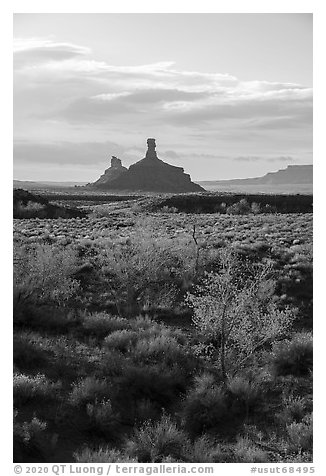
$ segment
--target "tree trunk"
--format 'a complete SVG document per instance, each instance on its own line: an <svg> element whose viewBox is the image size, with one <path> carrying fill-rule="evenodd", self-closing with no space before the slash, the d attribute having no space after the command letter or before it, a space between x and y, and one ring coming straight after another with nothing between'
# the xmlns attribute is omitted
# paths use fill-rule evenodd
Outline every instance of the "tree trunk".
<svg viewBox="0 0 326 476"><path fill-rule="evenodd" d="M226 340L225 322L226 318L226 304L224 304L224 307L221 319L221 349L220 360L221 368L222 380L225 385L227 378L227 377L225 365L225 360Z"/></svg>
<svg viewBox="0 0 326 476"><path fill-rule="evenodd" d="M221 352L220 357L221 371L223 383L225 384L227 379L226 371L225 366L225 328L224 315L223 317L221 329Z"/></svg>

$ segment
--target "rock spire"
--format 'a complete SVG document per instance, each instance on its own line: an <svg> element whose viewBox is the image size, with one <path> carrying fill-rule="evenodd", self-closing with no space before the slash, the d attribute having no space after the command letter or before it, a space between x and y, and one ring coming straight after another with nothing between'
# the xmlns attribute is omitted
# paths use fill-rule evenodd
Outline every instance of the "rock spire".
<svg viewBox="0 0 326 476"><path fill-rule="evenodd" d="M141 191L175 193L196 192L205 191L202 187L192 182L190 176L184 172L183 168L170 165L157 157L156 148L156 142L154 138L149 138L147 141L147 151L145 157L132 165L127 169L121 165L121 161L113 156L111 162L111 167L105 171L105 174L101 176L99 180L93 184L93 187L110 190ZM119 171L116 177L114 174L115 170Z"/></svg>

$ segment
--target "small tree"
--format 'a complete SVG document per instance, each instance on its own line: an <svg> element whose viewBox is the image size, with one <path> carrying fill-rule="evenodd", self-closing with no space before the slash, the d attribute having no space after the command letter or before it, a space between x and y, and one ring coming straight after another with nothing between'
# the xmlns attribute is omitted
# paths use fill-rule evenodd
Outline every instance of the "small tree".
<svg viewBox="0 0 326 476"><path fill-rule="evenodd" d="M190 281L196 272L196 258L189 244L189 239L185 241L181 239L173 241L137 232L126 244L110 244L103 251L101 258L101 266L106 276L106 280L109 292L116 305L118 314L125 317L139 314L140 310L157 308L161 306L172 307L177 301L183 284L188 277Z"/></svg>
<svg viewBox="0 0 326 476"><path fill-rule="evenodd" d="M67 301L78 289L78 284L73 278L73 273L75 272L77 259L75 251L70 248L65 250L55 246L38 244L34 246L14 246L14 311L24 307L28 304L39 305L53 303L63 306Z"/></svg>
<svg viewBox="0 0 326 476"><path fill-rule="evenodd" d="M216 345L220 369L223 381L226 382L229 373L236 373L256 351L266 344L271 343L283 336L290 327L295 316L289 309L282 311L278 309L273 298L276 283L269 277L271 273L270 267L266 265L254 265L241 261L235 252L231 248L222 250L219 257L217 272L207 273L201 283L195 287L193 293L187 294L187 303L194 309L193 322L200 332L207 338Z"/></svg>
<svg viewBox="0 0 326 476"><path fill-rule="evenodd" d="M237 202L230 206L226 209L226 213L234 215L242 215L249 214L251 210L250 206L247 200L246 199L242 199L238 202Z"/></svg>

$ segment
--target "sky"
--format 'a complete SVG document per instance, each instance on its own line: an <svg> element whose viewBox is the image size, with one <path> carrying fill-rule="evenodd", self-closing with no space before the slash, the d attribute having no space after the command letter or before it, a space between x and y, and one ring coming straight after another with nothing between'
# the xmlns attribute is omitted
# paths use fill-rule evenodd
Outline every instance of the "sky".
<svg viewBox="0 0 326 476"><path fill-rule="evenodd" d="M312 164L312 14L283 13L205 14L154 14L28 13L14 15L14 178L20 180L84 181L89 182L96 180L108 166L112 155L118 156L126 167L145 156L147 137L156 137L158 157L170 164L183 167L193 180L215 180L258 176L295 164Z"/></svg>

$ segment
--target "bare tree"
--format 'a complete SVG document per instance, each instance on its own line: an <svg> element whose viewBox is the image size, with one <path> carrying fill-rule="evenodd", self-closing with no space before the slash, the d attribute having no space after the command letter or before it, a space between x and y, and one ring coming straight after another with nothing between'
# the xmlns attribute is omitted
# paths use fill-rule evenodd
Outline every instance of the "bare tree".
<svg viewBox="0 0 326 476"><path fill-rule="evenodd" d="M247 262L243 263L232 249L228 248L221 250L216 272L207 273L204 278L187 297L187 302L193 309L193 322L200 332L210 340L216 343L219 365L223 381L226 382L230 374L235 374L259 348L278 339L288 331L295 317L295 313L288 309L282 310L278 309L274 299L275 281L269 277L271 273L270 267L266 265L252 265Z"/></svg>

